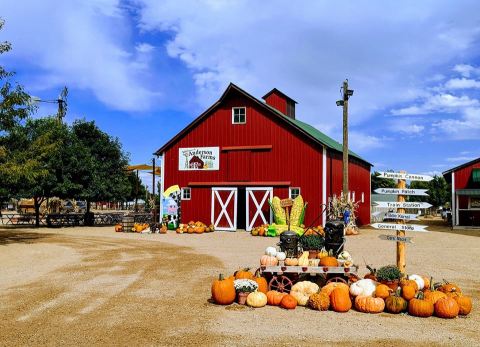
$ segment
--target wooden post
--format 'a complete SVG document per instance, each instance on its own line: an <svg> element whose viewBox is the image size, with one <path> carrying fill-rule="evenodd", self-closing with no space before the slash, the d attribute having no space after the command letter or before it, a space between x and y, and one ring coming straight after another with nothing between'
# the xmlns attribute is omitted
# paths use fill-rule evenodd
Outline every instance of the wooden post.
<svg viewBox="0 0 480 347"><path fill-rule="evenodd" d="M406 247L404 242L397 242L397 266L403 274L405 274L406 260L405 247ZM403 179L398 180L397 188L402 189L406 189L406 181ZM405 202L405 195L397 195L397 202ZM397 231L397 236L401 237L405 237L405 231ZM404 208L397 209L397 213L406 213ZM398 220L397 223L400 224L405 224L405 220ZM400 173L407 173L404 171L400 171Z"/></svg>
<svg viewBox="0 0 480 347"><path fill-rule="evenodd" d="M343 192L344 198L348 201L349 184L348 183L348 93L347 95L348 89L348 80L343 81L343 103L344 101L343 108Z"/></svg>

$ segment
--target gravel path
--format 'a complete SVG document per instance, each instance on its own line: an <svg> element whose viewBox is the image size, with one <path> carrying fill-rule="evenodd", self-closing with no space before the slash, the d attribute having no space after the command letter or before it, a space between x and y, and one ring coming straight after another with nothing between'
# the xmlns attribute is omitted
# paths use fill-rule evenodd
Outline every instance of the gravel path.
<svg viewBox="0 0 480 347"><path fill-rule="evenodd" d="M445 278L458 283L466 294L474 296L474 311L470 316L447 321L435 318L424 319L390 314L369 315L351 311L345 314L314 311L302 308L292 311L269 307L256 310L236 305L221 308L208 302L211 281L221 272L228 274L241 267L256 267L265 247L277 243L278 239L252 237L246 233L217 233L198 235L180 235L170 232L166 235L131 234L115 233L109 228L67 228L63 229L26 229L0 230L0 342L1 346L40 345L234 345L342 345L375 346L426 343L430 345L477 345L480 338L480 282L472 269L478 264L477 255L480 250L480 237L446 232L418 233L413 235L415 243L407 248L408 273L431 274L437 280ZM363 230L361 235L348 238L347 248L358 264L368 263L377 266L395 262L395 243L379 240L379 231Z"/></svg>

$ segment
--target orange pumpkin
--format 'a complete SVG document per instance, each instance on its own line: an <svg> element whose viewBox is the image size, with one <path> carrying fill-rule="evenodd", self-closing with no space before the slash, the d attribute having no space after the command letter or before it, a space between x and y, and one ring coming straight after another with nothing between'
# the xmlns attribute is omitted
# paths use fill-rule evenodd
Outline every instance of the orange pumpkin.
<svg viewBox="0 0 480 347"><path fill-rule="evenodd" d="M250 272L248 268L243 268L245 269L241 269L235 272L234 275L235 279L249 279L253 280L254 279L254 275Z"/></svg>
<svg viewBox="0 0 480 347"><path fill-rule="evenodd" d="M177 234L183 234L183 232L184 232L182 228L177 228L176 231Z"/></svg>
<svg viewBox="0 0 480 347"><path fill-rule="evenodd" d="M431 278L430 278L426 276L422 276L422 278L424 281L424 289L426 289L430 288Z"/></svg>
<svg viewBox="0 0 480 347"><path fill-rule="evenodd" d="M348 295L349 291L349 287L347 284L340 282L331 282L322 287L321 292L323 292L330 296L334 289L339 288L342 290L344 290Z"/></svg>
<svg viewBox="0 0 480 347"><path fill-rule="evenodd" d="M413 298L413 299L409 301L408 308L408 313L413 316L420 317L429 317L433 315L434 311L434 306L430 301L424 300L423 292L419 292L421 293L417 294L417 298Z"/></svg>
<svg viewBox="0 0 480 347"><path fill-rule="evenodd" d="M444 280L444 284L443 284L437 289L442 292L443 292L448 296L455 293L461 293L461 289L460 288L457 284L448 282Z"/></svg>
<svg viewBox="0 0 480 347"><path fill-rule="evenodd" d="M254 277L254 281L258 284L258 291L266 294L268 290L268 284L265 278L260 276L261 275L258 275Z"/></svg>
<svg viewBox="0 0 480 347"><path fill-rule="evenodd" d="M446 297L446 294L442 292L434 290L435 291L426 291L425 294L425 300L429 301L433 304L435 304L438 300Z"/></svg>
<svg viewBox="0 0 480 347"><path fill-rule="evenodd" d="M115 227L115 232L121 232L123 231L123 227L122 224L116 224Z"/></svg>
<svg viewBox="0 0 480 347"><path fill-rule="evenodd" d="M379 298L385 299L389 296L392 291L389 287L384 284L379 284L376 288L375 292L375 296Z"/></svg>
<svg viewBox="0 0 480 347"><path fill-rule="evenodd" d="M265 236L265 232L266 232L264 227L260 227L258 230L258 236Z"/></svg>
<svg viewBox="0 0 480 347"><path fill-rule="evenodd" d="M336 312L346 312L350 310L352 306L352 303L348 292L341 288L336 288L331 292L330 296L330 300L331 308Z"/></svg>
<svg viewBox="0 0 480 347"><path fill-rule="evenodd" d="M162 226L159 231L161 234L166 234L168 229L167 230L167 226L163 225Z"/></svg>
<svg viewBox="0 0 480 347"><path fill-rule="evenodd" d="M187 233L192 234L194 233L195 229L194 227L189 226L187 229Z"/></svg>
<svg viewBox="0 0 480 347"><path fill-rule="evenodd" d="M453 296L453 299L456 300L456 301L459 306L459 315L467 315L471 312L472 308L472 301L471 297L460 295L456 295L458 296Z"/></svg>
<svg viewBox="0 0 480 347"><path fill-rule="evenodd" d="M366 313L378 313L383 312L383 311L385 307L385 303L383 299L381 298L375 298L370 296L360 295L355 298L355 307L358 311Z"/></svg>
<svg viewBox="0 0 480 347"><path fill-rule="evenodd" d="M288 294L284 293L283 293L273 290L269 291L268 290L266 294L267 296L267 304L269 305L276 306L280 305L281 302L284 296Z"/></svg>
<svg viewBox="0 0 480 347"><path fill-rule="evenodd" d="M403 289L404 286L408 286L409 285L414 287L415 292L419 290L418 285L416 282L417 281L407 279L407 276L406 276L402 279L401 279L399 284L402 289Z"/></svg>
<svg viewBox="0 0 480 347"><path fill-rule="evenodd" d="M338 261L335 257L331 256L326 256L328 257L322 257L320 260L319 264L320 266L333 267L337 267L338 265Z"/></svg>
<svg viewBox="0 0 480 347"><path fill-rule="evenodd" d="M434 307L435 315L440 318L444 318L449 319L457 317L460 309L458 304L456 300L452 297L447 297L445 298L440 299L435 303Z"/></svg>
<svg viewBox="0 0 480 347"><path fill-rule="evenodd" d="M297 305L297 299L291 295L290 294L286 294L281 300L280 305L282 308L287 309L295 309Z"/></svg>
<svg viewBox="0 0 480 347"><path fill-rule="evenodd" d="M286 266L297 266L298 264L298 258L286 258L284 262Z"/></svg>
<svg viewBox="0 0 480 347"><path fill-rule="evenodd" d="M214 281L211 288L211 294L213 299L217 304L226 305L232 304L235 300L236 294L233 281L231 278L225 279L221 273L219 279Z"/></svg>
<svg viewBox="0 0 480 347"><path fill-rule="evenodd" d="M416 293L416 289L411 285L404 285L401 290L402 290L402 296L405 300L409 301L414 298Z"/></svg>

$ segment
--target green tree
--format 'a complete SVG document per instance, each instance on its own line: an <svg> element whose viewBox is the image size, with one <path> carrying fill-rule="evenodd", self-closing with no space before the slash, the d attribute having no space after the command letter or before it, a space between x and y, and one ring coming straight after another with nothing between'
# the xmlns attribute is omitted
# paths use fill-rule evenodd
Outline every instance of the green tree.
<svg viewBox="0 0 480 347"><path fill-rule="evenodd" d="M435 175L433 179L429 182L419 181L412 181L409 187L413 189L427 189L428 197L422 196L410 196L408 201L425 201L436 207L442 206L449 202L451 198L451 193L447 183L443 176L439 176Z"/></svg>
<svg viewBox="0 0 480 347"><path fill-rule="evenodd" d="M386 178L381 178L377 175L380 173L376 172L376 171L371 174L371 192L374 193L374 190L378 188L395 188L397 184L395 180L394 179Z"/></svg>
<svg viewBox="0 0 480 347"><path fill-rule="evenodd" d="M131 192L131 185L127 174L125 170L128 163L128 157L124 152L118 139L112 137L99 129L93 121L78 120L73 123L72 128L73 135L78 146L78 156L83 164L82 168L74 174L72 179L78 186L75 196L87 201L87 214L90 214L90 204L94 201L123 201Z"/></svg>
<svg viewBox="0 0 480 347"><path fill-rule="evenodd" d="M128 173L129 189L129 193L126 197L126 200L131 201L135 200L136 198L140 198L144 199L144 198L146 194L146 188L139 177L137 177L137 175L135 171Z"/></svg>

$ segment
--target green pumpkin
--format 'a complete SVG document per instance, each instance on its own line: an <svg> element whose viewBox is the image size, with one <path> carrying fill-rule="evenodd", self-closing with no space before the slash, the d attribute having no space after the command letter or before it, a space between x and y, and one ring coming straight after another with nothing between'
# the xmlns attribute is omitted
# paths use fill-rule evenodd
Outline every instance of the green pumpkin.
<svg viewBox="0 0 480 347"><path fill-rule="evenodd" d="M395 295L391 295L385 299L385 305L387 312L396 314L407 311L408 303L406 300L399 296Z"/></svg>

